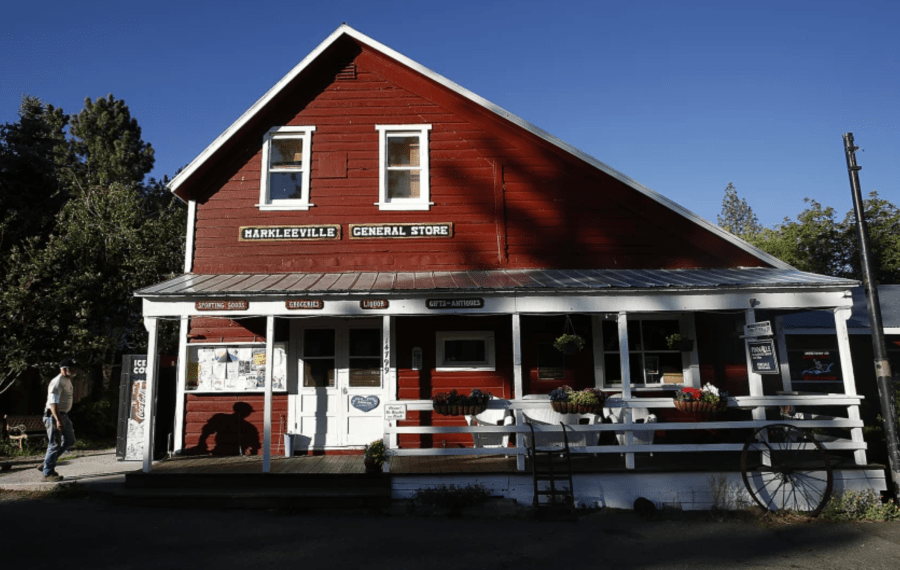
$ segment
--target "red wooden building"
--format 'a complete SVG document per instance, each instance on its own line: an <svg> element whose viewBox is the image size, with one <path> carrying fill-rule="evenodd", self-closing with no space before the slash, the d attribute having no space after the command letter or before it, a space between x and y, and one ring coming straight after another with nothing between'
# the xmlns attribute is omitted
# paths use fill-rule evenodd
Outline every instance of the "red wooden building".
<svg viewBox="0 0 900 570"><path fill-rule="evenodd" d="M190 206L185 275L140 291L153 354L158 319L182 320L175 446L179 452L280 453L286 440L294 453L359 451L365 443L384 437L396 454L473 453L471 432L462 419L431 414L431 398L437 391L487 389L521 420L527 410L550 406L545 394L562 385L597 388L622 395L621 406L653 408L661 424L679 422L670 400L674 390L710 382L736 396L735 419L765 422L766 410L784 403L791 373L783 357L772 375L751 372L742 327L757 320L774 322L773 340L784 342L778 319L785 314L812 309L834 310L841 358L850 359L845 322L853 302L847 292L856 282L803 273L762 252L573 147L346 25L339 28L249 109L171 182L170 189ZM851 436L844 443L859 465L866 463L852 375L844 377L842 398L824 403L842 406ZM552 343L569 325L588 342L585 349L571 357L553 349ZM228 415L242 417L243 433L226 433L215 425ZM676 332L695 342L688 351L669 347L663 340ZM672 440L684 450L695 450L690 442Z"/></svg>

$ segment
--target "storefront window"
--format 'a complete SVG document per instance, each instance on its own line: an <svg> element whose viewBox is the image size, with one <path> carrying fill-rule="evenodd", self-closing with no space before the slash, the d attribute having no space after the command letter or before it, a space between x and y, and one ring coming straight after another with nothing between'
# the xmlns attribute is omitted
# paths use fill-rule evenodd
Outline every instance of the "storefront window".
<svg viewBox="0 0 900 570"><path fill-rule="evenodd" d="M655 320L654 319L628 320L628 333L629 359L632 386L670 384L683 384L682 351L676 347L670 349L667 339L680 332L680 324L678 319ZM618 325L615 321L607 320L602 323L605 375L607 385L615 386L622 384L619 345Z"/></svg>
<svg viewBox="0 0 900 570"><path fill-rule="evenodd" d="M303 379L303 386L311 388L335 387L335 329L306 329L304 333L303 350L303 364L304 368Z"/></svg>
<svg viewBox="0 0 900 570"><path fill-rule="evenodd" d="M788 337L788 361L791 375L792 385L803 384L828 383L843 384L840 358L836 339L829 335L811 335L802 337L796 336Z"/></svg>
<svg viewBox="0 0 900 570"><path fill-rule="evenodd" d="M369 329L350 329L349 334L350 342L349 349L350 353L349 383L350 387L381 387L381 330L376 328Z"/></svg>

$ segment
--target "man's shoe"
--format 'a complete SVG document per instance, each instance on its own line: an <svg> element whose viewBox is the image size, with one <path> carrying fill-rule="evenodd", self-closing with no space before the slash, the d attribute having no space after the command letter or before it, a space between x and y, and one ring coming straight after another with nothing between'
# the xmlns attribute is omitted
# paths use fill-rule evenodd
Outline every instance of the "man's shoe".
<svg viewBox="0 0 900 570"><path fill-rule="evenodd" d="M44 465L42 464L36 467L37 470L43 473L44 469Z"/></svg>
<svg viewBox="0 0 900 570"><path fill-rule="evenodd" d="M53 472L49 475L43 476L43 480L47 482L58 482L64 479L64 477L55 472Z"/></svg>

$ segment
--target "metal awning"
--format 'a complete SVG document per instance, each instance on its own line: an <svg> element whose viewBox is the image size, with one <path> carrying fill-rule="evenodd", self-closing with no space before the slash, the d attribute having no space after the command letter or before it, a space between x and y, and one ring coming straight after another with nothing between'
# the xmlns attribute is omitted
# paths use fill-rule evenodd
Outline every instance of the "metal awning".
<svg viewBox="0 0 900 570"><path fill-rule="evenodd" d="M312 294L319 296L356 294L363 295L376 294L396 296L409 294L442 293L446 294L539 293L576 294L614 292L716 291L721 290L809 289L832 290L857 286L857 281L814 274L792 269L750 267L745 268L664 270L544 270L540 269L403 272L288 273L280 274L188 274L136 291L136 297L151 299L203 297L278 297L287 295Z"/></svg>

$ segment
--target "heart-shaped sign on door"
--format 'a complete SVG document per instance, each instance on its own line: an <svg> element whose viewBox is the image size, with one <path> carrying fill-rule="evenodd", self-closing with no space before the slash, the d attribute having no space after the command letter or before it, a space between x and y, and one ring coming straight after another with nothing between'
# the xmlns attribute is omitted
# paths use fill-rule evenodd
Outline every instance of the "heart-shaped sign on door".
<svg viewBox="0 0 900 570"><path fill-rule="evenodd" d="M364 412L368 412L378 407L380 401L378 397L373 395L374 396L353 396L350 402L352 406Z"/></svg>

